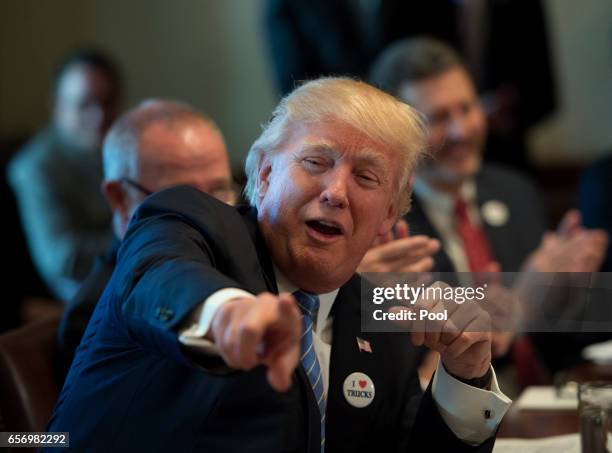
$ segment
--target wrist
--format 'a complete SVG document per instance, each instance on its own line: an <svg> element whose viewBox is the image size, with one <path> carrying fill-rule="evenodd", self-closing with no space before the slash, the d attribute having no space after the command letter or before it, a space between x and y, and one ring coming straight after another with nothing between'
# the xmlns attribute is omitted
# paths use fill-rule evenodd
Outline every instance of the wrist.
<svg viewBox="0 0 612 453"><path fill-rule="evenodd" d="M473 378L464 378L455 374L450 371L445 367L445 369L449 375L461 382L474 387L485 390L490 390L492 378L493 373L491 365L489 365L488 369L482 376Z"/></svg>

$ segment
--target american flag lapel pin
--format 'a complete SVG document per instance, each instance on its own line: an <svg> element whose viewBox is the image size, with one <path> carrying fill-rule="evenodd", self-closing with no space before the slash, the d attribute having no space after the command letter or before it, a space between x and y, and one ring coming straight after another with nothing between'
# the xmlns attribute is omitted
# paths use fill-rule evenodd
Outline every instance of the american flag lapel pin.
<svg viewBox="0 0 612 453"><path fill-rule="evenodd" d="M372 353L373 352L369 341L363 339L359 337L356 337L356 339L359 351L362 352Z"/></svg>

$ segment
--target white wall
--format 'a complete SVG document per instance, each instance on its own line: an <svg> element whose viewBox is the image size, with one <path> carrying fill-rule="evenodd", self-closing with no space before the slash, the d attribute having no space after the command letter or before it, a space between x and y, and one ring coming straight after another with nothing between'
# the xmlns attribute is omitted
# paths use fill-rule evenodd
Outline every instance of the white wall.
<svg viewBox="0 0 612 453"><path fill-rule="evenodd" d="M192 103L218 123L226 138L233 164L240 165L251 143L260 131L259 125L267 119L276 101L267 68L267 62L260 33L262 0L95 0L94 29L97 40L118 57L126 71L129 87L128 106L151 95L182 99Z"/></svg>
<svg viewBox="0 0 612 453"><path fill-rule="evenodd" d="M130 107L143 98L157 96L176 98L190 102L217 122L225 136L234 166L241 166L248 147L260 131L260 124L267 120L276 101L260 31L262 0L0 0L0 134L9 135L29 134L41 126L47 117L49 79L55 62L66 52L82 43L94 43L115 56L124 71L127 84L125 107Z"/></svg>
<svg viewBox="0 0 612 453"><path fill-rule="evenodd" d="M606 152L612 152L612 0L547 0L546 4L557 75L559 109L553 116L533 130L530 143L534 158L541 163L555 163L587 161Z"/></svg>
<svg viewBox="0 0 612 453"><path fill-rule="evenodd" d="M63 0L51 1L29 0L0 0L0 134L10 137L27 134L37 129L44 122L48 115L50 77L56 61L68 50L81 43L92 39L90 18L91 14L90 3L80 0Z"/></svg>

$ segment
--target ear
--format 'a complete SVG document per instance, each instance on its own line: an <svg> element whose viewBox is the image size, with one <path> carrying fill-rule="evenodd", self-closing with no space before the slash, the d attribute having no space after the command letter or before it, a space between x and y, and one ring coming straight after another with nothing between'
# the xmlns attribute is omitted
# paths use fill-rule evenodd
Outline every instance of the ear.
<svg viewBox="0 0 612 453"><path fill-rule="evenodd" d="M386 215L378 231L378 236L383 236L390 232L393 227L397 221L399 212L398 207L397 200L393 200L390 204Z"/></svg>
<svg viewBox="0 0 612 453"><path fill-rule="evenodd" d="M129 200L128 195L124 190L120 181L109 180L111 181L103 181L101 185L101 190L114 215L119 217L124 224L129 223L131 212L131 206Z"/></svg>
<svg viewBox="0 0 612 453"><path fill-rule="evenodd" d="M270 179L270 175L272 171L272 160L267 154L263 154L260 158L258 166L257 189L257 194L259 201L263 198L269 186Z"/></svg>

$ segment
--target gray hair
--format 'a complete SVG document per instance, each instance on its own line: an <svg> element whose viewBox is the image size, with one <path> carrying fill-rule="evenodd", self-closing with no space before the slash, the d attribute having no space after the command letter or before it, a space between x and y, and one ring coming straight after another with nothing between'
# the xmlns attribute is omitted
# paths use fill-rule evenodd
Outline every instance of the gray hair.
<svg viewBox="0 0 612 453"><path fill-rule="evenodd" d="M392 95L397 96L401 85L406 82L414 82L437 76L451 69L458 67L465 68L465 64L462 58L456 51L446 44L433 38L423 37L401 39L385 49L375 61L370 71L369 82Z"/></svg>
<svg viewBox="0 0 612 453"><path fill-rule="evenodd" d="M363 82L347 78L321 78L303 84L281 100L275 109L271 120L264 126L261 134L251 147L246 158L245 169L247 180L244 194L253 207L258 205L258 167L263 156L272 154L279 148L287 136L291 125L338 120L358 129L372 139L398 151L403 159L402 171L398 183L398 208L401 215L407 212L410 206L409 180L418 159L425 146L426 131L422 117L415 109L391 96Z"/></svg>
<svg viewBox="0 0 612 453"><path fill-rule="evenodd" d="M155 124L162 124L168 127L176 127L187 123L202 122L219 131L214 122L186 103L163 99L149 99L142 102L115 121L106 136L103 145L103 164L105 181L119 179L123 177L137 178L138 174L139 154L139 146L141 138L146 129Z"/></svg>

